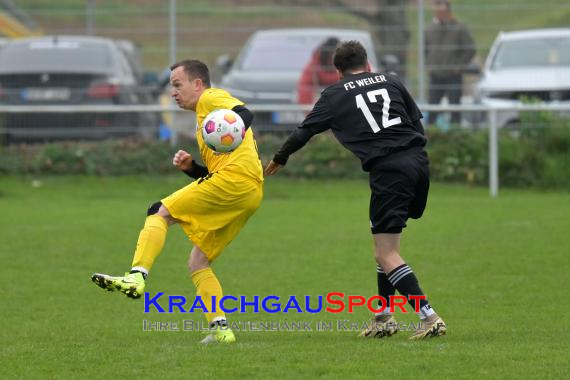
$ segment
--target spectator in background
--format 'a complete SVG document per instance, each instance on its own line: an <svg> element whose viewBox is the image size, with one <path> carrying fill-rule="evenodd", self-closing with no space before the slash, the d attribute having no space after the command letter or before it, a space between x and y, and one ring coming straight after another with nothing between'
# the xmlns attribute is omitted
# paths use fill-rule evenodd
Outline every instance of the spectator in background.
<svg viewBox="0 0 570 380"><path fill-rule="evenodd" d="M314 51L309 61L304 68L297 87L297 100L299 104L314 104L315 100L319 98L321 89L338 81L338 74L333 64L333 56L340 39L334 37L329 37Z"/></svg>
<svg viewBox="0 0 570 380"><path fill-rule="evenodd" d="M452 12L450 0L434 0L434 12L435 16L432 24L427 27L425 34L425 50L426 64L429 76L429 89L428 100L430 104L439 104L444 96L447 96L449 104L460 104L463 88L463 73L475 55L475 46L471 34L465 25L457 20ZM459 112L453 112L451 116L451 124L460 123L461 118ZM437 118L437 112L430 112L428 116L428 124L434 123Z"/></svg>

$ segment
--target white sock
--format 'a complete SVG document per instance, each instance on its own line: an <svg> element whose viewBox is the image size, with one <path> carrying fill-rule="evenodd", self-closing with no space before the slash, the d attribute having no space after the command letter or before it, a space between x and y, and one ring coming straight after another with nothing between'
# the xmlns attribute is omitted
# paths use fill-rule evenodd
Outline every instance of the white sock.
<svg viewBox="0 0 570 380"><path fill-rule="evenodd" d="M148 270L146 268L142 267L134 267L130 270L133 271L137 271L143 273L144 276L146 280L146 278L148 275Z"/></svg>
<svg viewBox="0 0 570 380"><path fill-rule="evenodd" d="M426 305L420 309L420 319L423 320L424 320L434 314L435 314L435 312L431 307L430 305Z"/></svg>
<svg viewBox="0 0 570 380"><path fill-rule="evenodd" d="M387 307L381 312L379 312L375 313L375 316L385 315L389 315L393 314L389 312L389 307Z"/></svg>

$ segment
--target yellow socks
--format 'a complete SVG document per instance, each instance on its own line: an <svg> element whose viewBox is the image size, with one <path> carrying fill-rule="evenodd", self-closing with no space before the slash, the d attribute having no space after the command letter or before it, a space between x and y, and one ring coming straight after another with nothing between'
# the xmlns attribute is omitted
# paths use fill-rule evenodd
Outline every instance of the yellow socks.
<svg viewBox="0 0 570 380"><path fill-rule="evenodd" d="M140 232L133 260L132 267L144 272L142 269L146 270L147 274L152 267L155 260L161 252L164 245L165 240L168 227L167 223L164 218L156 214L147 217L143 228Z"/></svg>
<svg viewBox="0 0 570 380"><path fill-rule="evenodd" d="M192 280L196 287L196 292L201 298L208 310L212 311L212 296L216 296L216 311L212 312L204 313L209 324L216 318L225 318L225 313L219 309L219 302L223 295L221 286L217 278L211 268L203 268L192 273Z"/></svg>
<svg viewBox="0 0 570 380"><path fill-rule="evenodd" d="M168 226L165 220L160 216L155 214L147 217L143 228L140 233L137 244L132 264L133 269L138 270L146 274L152 267L155 260L161 252L164 245ZM210 323L216 319L225 318L225 313L219 309L219 302L223 295L221 286L217 278L210 267L198 270L192 273L192 280L196 287L196 292L201 298L207 308L211 312L205 313L206 320ZM213 313L212 296L216 296L216 311Z"/></svg>

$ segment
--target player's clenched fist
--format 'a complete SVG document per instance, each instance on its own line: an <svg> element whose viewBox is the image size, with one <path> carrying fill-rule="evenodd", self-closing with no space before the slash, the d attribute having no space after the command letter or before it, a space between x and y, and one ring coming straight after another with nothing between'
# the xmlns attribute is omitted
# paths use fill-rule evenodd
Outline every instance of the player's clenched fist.
<svg viewBox="0 0 570 380"><path fill-rule="evenodd" d="M173 158L173 165L175 166L181 170L185 171L186 170L190 170L192 165L192 155L189 153L183 150L178 150L175 154Z"/></svg>

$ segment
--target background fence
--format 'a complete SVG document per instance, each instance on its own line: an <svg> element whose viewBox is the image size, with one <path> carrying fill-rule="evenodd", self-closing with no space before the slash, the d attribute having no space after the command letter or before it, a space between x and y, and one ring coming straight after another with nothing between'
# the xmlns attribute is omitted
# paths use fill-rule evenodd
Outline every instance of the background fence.
<svg viewBox="0 0 570 380"><path fill-rule="evenodd" d="M412 94L419 97L420 78L425 73L419 72L420 26L432 23L431 0L275 0L271 1L249 0L174 1L132 0L118 2L109 0L68 0L55 2L44 0L18 0L17 5L28 14L45 34L88 34L132 40L138 44L146 68L160 71L173 62L171 48L175 49L175 58L199 57L215 68L216 58L223 54L236 55L251 34L260 29L284 27L335 27L367 29L374 35L378 55L393 54L400 58L399 72L405 77ZM500 31L549 27L565 27L570 25L570 3L563 0L546 0L539 2L528 0L498 0L453 0L452 4L454 15L468 27L474 38L477 52L474 62L481 65L487 55L494 39ZM465 96L469 97L476 78L468 75ZM173 4L176 8L176 18L172 19L170 11ZM175 45L171 46L171 31L175 32ZM214 79L219 79L220 72L214 72Z"/></svg>
<svg viewBox="0 0 570 380"><path fill-rule="evenodd" d="M570 113L570 105L550 105L538 104L491 108L480 105L422 105L423 112L438 112L482 115L480 124L467 128L454 126L426 129L430 139L430 151L434 179L465 182L475 184L484 181L488 183L490 196L498 196L501 172L507 177L505 181L508 185L570 188L570 119L564 116ZM194 136L195 116L193 112L183 111L176 107L164 105L118 106L43 106L0 106L0 115L23 114L81 114L85 113L106 115L113 114L154 114L169 115L173 126L168 136L162 136L169 139L171 145L177 149ZM324 165L322 175L341 177L346 176L357 167L355 159L346 155L335 142L333 147L321 141L316 141L322 145L320 155L301 158L301 169L292 169L298 175L315 175L315 164ZM277 133L270 125L256 124L259 139L265 142L261 145L264 162L268 161L289 133ZM261 115L283 112L305 113L311 106L297 105L252 105L251 109L259 119ZM502 113L518 113L522 122L516 126L501 126L498 121ZM125 126L120 132L131 135L135 134L146 136L153 130L152 125L142 129ZM17 128L0 128L0 135L6 136L21 131ZM349 165L347 170L331 170L339 161ZM67 133L77 134L77 128L57 130L63 137ZM22 137L33 136L40 132L32 130L18 136ZM0 161L0 172L9 171ZM93 137L98 137L92 128Z"/></svg>
<svg viewBox="0 0 570 380"><path fill-rule="evenodd" d="M480 74L475 70L464 74L463 105L457 106L427 104L426 98L426 66L423 60L423 29L432 22L433 13L430 0L287 0L214 0L176 1L128 0L120 2L108 0L67 0L54 2L45 0L0 1L0 10L29 27L29 34L60 35L94 35L134 41L145 71L160 74L175 60L190 57L200 58L210 65L215 83L223 76L217 65L218 58L225 54L235 58L247 39L256 31L263 29L302 27L331 27L364 29L371 32L378 57L392 54L398 58L396 69L418 101L425 115L435 111L461 112L461 125L451 125L449 114L443 115L429 128L435 179L489 184L491 195L497 195L499 183L519 186L536 185L569 188L570 173L569 120L566 116L570 111L566 106L544 105L507 106L495 108L472 104L474 92ZM109 132L108 124L115 124L114 135L159 136L174 143L192 135L195 121L192 113L184 113L165 103L165 96L155 98L154 103L137 106L0 106L0 134L5 142L18 134L29 140L46 133L45 125L30 125L29 120L65 120L68 115L78 115L75 122L47 129L56 137L100 138ZM451 5L455 16L467 26L474 38L476 53L473 66L482 66L494 40L501 31L538 28L567 27L570 23L570 2L559 0L545 0L539 3L529 0L482 0L478 1L454 0ZM256 113L256 129L262 132L287 132L293 124L280 130L266 123L276 113L303 114L309 107L293 105L249 104ZM9 37L24 36L26 32L1 22L0 32ZM503 126L503 116L513 112L519 116L517 125ZM268 149L278 145L287 133L281 133L267 143ZM125 115L144 116L144 122L133 125ZM310 173L313 167L308 163L298 169L299 174ZM329 158L341 154L331 147ZM321 146L326 152L329 147L326 143ZM547 174L548 180L536 179ZM331 160L324 166L331 170ZM348 170L338 175L350 175ZM97 128L86 128L95 123Z"/></svg>

